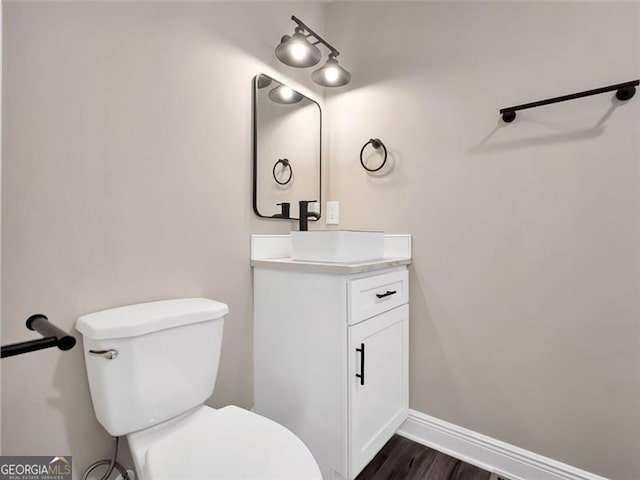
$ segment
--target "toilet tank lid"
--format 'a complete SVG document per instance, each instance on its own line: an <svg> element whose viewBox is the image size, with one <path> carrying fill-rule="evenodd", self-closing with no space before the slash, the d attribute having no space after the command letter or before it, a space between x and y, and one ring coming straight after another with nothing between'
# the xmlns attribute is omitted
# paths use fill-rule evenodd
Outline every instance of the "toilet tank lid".
<svg viewBox="0 0 640 480"><path fill-rule="evenodd" d="M228 306L223 303L204 298L188 298L159 301L120 307L81 316L76 323L76 328L83 336L93 339L103 339L132 337L183 325L221 318L228 313Z"/></svg>

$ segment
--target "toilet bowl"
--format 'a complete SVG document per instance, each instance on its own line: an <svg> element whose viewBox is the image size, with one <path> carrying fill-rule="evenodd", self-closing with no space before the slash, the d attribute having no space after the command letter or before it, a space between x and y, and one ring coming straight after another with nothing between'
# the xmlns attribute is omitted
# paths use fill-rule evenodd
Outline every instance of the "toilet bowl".
<svg viewBox="0 0 640 480"><path fill-rule="evenodd" d="M269 419L235 406L214 409L203 404L213 393L218 368L224 315L229 311L227 305L208 299L177 299L122 307L79 317L76 327L83 335L85 358L92 400L97 419L112 436L126 435L139 479L147 480L225 479L320 480L322 475L311 453L301 440L284 427Z"/></svg>

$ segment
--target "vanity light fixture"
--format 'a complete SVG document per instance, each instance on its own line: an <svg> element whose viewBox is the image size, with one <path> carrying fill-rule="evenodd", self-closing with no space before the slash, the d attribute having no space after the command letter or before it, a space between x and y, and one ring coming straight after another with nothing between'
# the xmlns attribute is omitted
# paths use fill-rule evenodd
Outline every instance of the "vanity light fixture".
<svg viewBox="0 0 640 480"><path fill-rule="evenodd" d="M298 102L302 100L303 95L295 91L289 87L285 85L279 85L269 91L268 95L271 100L277 103L282 104L293 104Z"/></svg>
<svg viewBox="0 0 640 480"><path fill-rule="evenodd" d="M330 54L328 59L324 66L316 70L312 74L312 79L315 83L325 87L336 87L343 86L349 83L351 79L351 74L347 70L340 66L338 62L332 54Z"/></svg>
<svg viewBox="0 0 640 480"><path fill-rule="evenodd" d="M287 35L283 36L280 43L275 50L276 57L282 62L292 67L305 68L316 65L321 59L321 53L316 45L323 44L330 52L327 61L324 66L312 73L312 80L319 85L326 87L336 87L343 86L349 83L352 75L345 69L339 65L337 58L340 53L335 48L296 17L292 15L291 20L296 23L295 31L292 36ZM309 42L309 37L313 42Z"/></svg>
<svg viewBox="0 0 640 480"><path fill-rule="evenodd" d="M320 60L322 55L319 49L313 44L309 43L306 36L302 33L301 28L296 27L295 32L292 36L286 35L282 37L281 42L275 50L276 55L279 60L289 66L302 68L306 67L310 67L317 64Z"/></svg>

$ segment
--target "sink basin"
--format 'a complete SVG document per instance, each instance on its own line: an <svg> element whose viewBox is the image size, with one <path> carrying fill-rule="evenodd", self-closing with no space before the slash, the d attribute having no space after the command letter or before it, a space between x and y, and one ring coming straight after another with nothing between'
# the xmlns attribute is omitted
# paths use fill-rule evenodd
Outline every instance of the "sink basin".
<svg viewBox="0 0 640 480"><path fill-rule="evenodd" d="M354 263L378 260L383 258L384 250L384 232L332 230L324 231L291 231L292 260L338 263Z"/></svg>

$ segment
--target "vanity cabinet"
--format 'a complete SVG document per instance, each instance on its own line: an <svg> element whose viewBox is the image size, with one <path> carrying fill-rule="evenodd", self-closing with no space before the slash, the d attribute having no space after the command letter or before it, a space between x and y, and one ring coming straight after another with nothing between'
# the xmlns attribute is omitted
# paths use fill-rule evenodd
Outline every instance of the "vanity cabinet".
<svg viewBox="0 0 640 480"><path fill-rule="evenodd" d="M406 419L408 406L407 362L408 344L408 305L404 305L348 328L349 344L349 403L348 407L350 460L352 477L359 473L391 437L400 424Z"/></svg>
<svg viewBox="0 0 640 480"><path fill-rule="evenodd" d="M347 268L324 269L313 264L278 266L274 263L272 268L254 266L254 386L255 412L281 423L301 438L310 449L320 466L325 479L354 479L390 438L406 418L408 411L408 274L406 265L355 273Z"/></svg>

